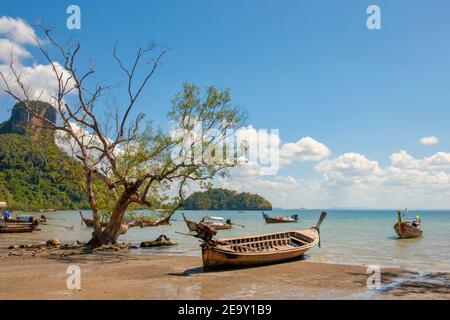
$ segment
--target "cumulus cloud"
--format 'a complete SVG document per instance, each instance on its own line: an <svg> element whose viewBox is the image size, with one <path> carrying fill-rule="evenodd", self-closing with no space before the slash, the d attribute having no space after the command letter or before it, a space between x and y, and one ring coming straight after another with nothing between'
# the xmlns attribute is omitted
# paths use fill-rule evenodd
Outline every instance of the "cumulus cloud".
<svg viewBox="0 0 450 320"><path fill-rule="evenodd" d="M329 148L325 145L310 137L304 137L294 143L287 143L282 145L280 152L280 158L282 164L289 164L295 161L319 161L324 159L329 156L331 152Z"/></svg>
<svg viewBox="0 0 450 320"><path fill-rule="evenodd" d="M30 54L25 48L18 44L8 39L4 39L0 38L0 62L6 62L4 63L11 61L12 56L13 57L17 60L21 60L22 59L30 56Z"/></svg>
<svg viewBox="0 0 450 320"><path fill-rule="evenodd" d="M29 98L33 100L39 100L51 103L54 102L52 98L56 95L58 88L58 81L57 81L51 65L33 64L35 65L29 66L19 64L15 64L14 68L20 77L21 81L25 88ZM15 76L7 64L0 64L0 71L6 79L13 94L20 97L24 98L23 90L15 80ZM65 70L59 63L55 62L55 66L58 72L65 74ZM6 86L2 79L0 82L0 89L3 94Z"/></svg>
<svg viewBox="0 0 450 320"><path fill-rule="evenodd" d="M7 81L13 94L23 99L25 95L17 82L15 76L9 66L12 62L14 68L25 88L27 94L30 99L37 99L52 103L52 97L56 94L58 87L58 82L50 64L40 64L32 62L25 64L23 58L33 58L25 46L32 46L36 45L36 34L33 28L23 20L4 16L0 18L0 71ZM54 62L58 73L67 74L62 66L58 63ZM6 86L2 78L0 81L0 94L4 94Z"/></svg>
<svg viewBox="0 0 450 320"><path fill-rule="evenodd" d="M435 145L439 143L439 139L437 137L433 136L426 136L428 137L423 137L420 139L420 143L423 145Z"/></svg>
<svg viewBox="0 0 450 320"><path fill-rule="evenodd" d="M346 153L334 159L324 161L316 165L315 168L317 171L322 173L326 181L333 184L347 185L371 182L378 182L383 176L383 171L380 167L377 161L370 160L363 155L356 153Z"/></svg>
<svg viewBox="0 0 450 320"><path fill-rule="evenodd" d="M20 44L34 44L37 37L34 29L26 22L19 18L15 19L11 17L3 16L0 19L0 35L3 37L8 38L14 42Z"/></svg>
<svg viewBox="0 0 450 320"><path fill-rule="evenodd" d="M233 176L269 175L273 175L277 174L280 168L297 161L319 161L324 159L331 154L330 148L310 137L304 137L294 143L286 143L281 145L281 141L277 131L256 130L252 127L246 127L237 131L237 140L245 143L250 151L248 155L244 154L240 156L239 167L233 170Z"/></svg>
<svg viewBox="0 0 450 320"><path fill-rule="evenodd" d="M417 159L410 155L405 150L401 150L400 152L392 154L390 158L392 165L396 167L410 169L432 170L441 169L450 169L450 153L442 152L438 152L430 156L421 159Z"/></svg>

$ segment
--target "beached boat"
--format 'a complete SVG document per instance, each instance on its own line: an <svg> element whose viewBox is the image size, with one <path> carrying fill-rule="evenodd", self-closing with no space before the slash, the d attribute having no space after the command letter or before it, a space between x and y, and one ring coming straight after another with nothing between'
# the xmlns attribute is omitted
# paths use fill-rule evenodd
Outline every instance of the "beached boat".
<svg viewBox="0 0 450 320"><path fill-rule="evenodd" d="M293 223L298 222L298 215L294 214L295 215L287 216L269 217L269 215L263 212L262 212L264 220L265 218L266 223Z"/></svg>
<svg viewBox="0 0 450 320"><path fill-rule="evenodd" d="M402 221L401 215L400 211L397 212L398 218L398 222L394 225L394 229L397 234L400 238L413 238L420 237L423 233L419 219L415 221Z"/></svg>
<svg viewBox="0 0 450 320"><path fill-rule="evenodd" d="M37 225L38 224L34 222L30 223L7 223L1 222L0 225L0 233L19 233L32 232L36 229Z"/></svg>
<svg viewBox="0 0 450 320"><path fill-rule="evenodd" d="M198 236L203 239L202 250L203 266L205 270L227 267L245 267L275 263L297 259L303 256L305 252L317 245L320 240L320 225L326 217L326 212L323 211L316 225L308 229L274 233L259 235L251 237L232 238L216 240L212 239L211 231L206 230L204 225L198 227L202 229Z"/></svg>
<svg viewBox="0 0 450 320"><path fill-rule="evenodd" d="M8 218L7 221L9 223L29 223L33 222L42 223L47 221L45 220L47 220L45 216L41 215L41 217L23 216L22 216L15 218Z"/></svg>
<svg viewBox="0 0 450 320"><path fill-rule="evenodd" d="M201 222L215 229L216 230L223 230L232 228L232 225L230 220L225 221L225 219L221 217L216 217L206 216L202 218ZM184 213L182 213L183 218L187 225L189 230L194 232L198 230L197 226L199 225L194 221L187 219Z"/></svg>

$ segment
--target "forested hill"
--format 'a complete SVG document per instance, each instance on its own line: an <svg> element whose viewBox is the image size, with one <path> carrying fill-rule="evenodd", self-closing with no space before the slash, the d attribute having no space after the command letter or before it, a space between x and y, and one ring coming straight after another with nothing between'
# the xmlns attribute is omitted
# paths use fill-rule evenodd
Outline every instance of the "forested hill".
<svg viewBox="0 0 450 320"><path fill-rule="evenodd" d="M202 192L195 192L186 198L183 208L186 210L272 210L272 205L269 201L258 195L244 192L239 194L235 191L220 188L214 189L215 188Z"/></svg>
<svg viewBox="0 0 450 320"><path fill-rule="evenodd" d="M10 120L0 125L0 201L6 201L9 209L22 210L57 209L69 209L88 208L85 195L80 185L76 184L74 178L81 166L55 145L51 134L47 135L41 132L38 136L27 133L23 125L31 121L30 117L26 117L18 105L13 108L13 114Z"/></svg>

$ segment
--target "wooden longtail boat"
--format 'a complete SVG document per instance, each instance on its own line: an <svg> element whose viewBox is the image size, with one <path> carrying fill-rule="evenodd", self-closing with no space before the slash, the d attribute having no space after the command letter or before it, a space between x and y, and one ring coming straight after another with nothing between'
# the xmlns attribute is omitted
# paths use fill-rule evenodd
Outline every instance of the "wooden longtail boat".
<svg viewBox="0 0 450 320"><path fill-rule="evenodd" d="M169 215L156 221L148 219L138 218L131 221L124 220L127 223L128 227L144 227L155 226L166 225L170 224L170 221L171 215ZM88 219L84 217L81 211L79 211L83 223L88 227L93 227L94 225L94 220L92 219ZM106 222L101 222L101 226L104 227L109 223Z"/></svg>
<svg viewBox="0 0 450 320"><path fill-rule="evenodd" d="M326 217L327 212L322 212L317 224L309 229L274 233L255 236L251 237L235 238L216 240L212 239L208 240L208 236L199 234L200 238L204 239L202 246L202 254L204 270L226 267L244 267L275 263L296 259L304 255L305 252L318 244L320 239L320 225Z"/></svg>
<svg viewBox="0 0 450 320"><path fill-rule="evenodd" d="M83 223L88 227L93 227L94 225L94 221L93 219L89 219L84 217L81 211L79 211L80 217L81 215L82 223ZM107 225L107 222L101 222L101 226L104 227Z"/></svg>
<svg viewBox="0 0 450 320"><path fill-rule="evenodd" d="M289 217L269 217L266 213L262 212L263 216L264 220L265 218L266 223L293 223L298 222L298 215L296 215L296 214Z"/></svg>
<svg viewBox="0 0 450 320"><path fill-rule="evenodd" d="M42 215L40 216L42 217L24 217L12 218L8 218L7 221L9 223L27 223L36 222L41 223L46 222L46 217Z"/></svg>
<svg viewBox="0 0 450 320"><path fill-rule="evenodd" d="M413 238L420 237L423 233L420 222L418 221L402 221L400 211L397 212L398 218L398 222L394 225L394 229L397 234L399 238Z"/></svg>
<svg viewBox="0 0 450 320"><path fill-rule="evenodd" d="M171 215L167 216L155 221L150 219L140 218L134 219L133 221L129 222L130 227L138 227L136 226L143 227L153 227L163 225L169 225L170 221Z"/></svg>
<svg viewBox="0 0 450 320"><path fill-rule="evenodd" d="M38 224L34 222L32 223L7 223L1 222L0 225L0 233L19 233L32 232L36 229L37 225Z"/></svg>
<svg viewBox="0 0 450 320"><path fill-rule="evenodd" d="M218 217L214 217L207 216L203 217L201 222L215 229L216 230L223 230L232 228L232 224L224 221L224 218ZM184 213L182 213L183 218L186 223L188 227L189 231L194 231L192 232L198 231L198 227L197 229L198 224L195 222L191 220L187 219Z"/></svg>
<svg viewBox="0 0 450 320"><path fill-rule="evenodd" d="M191 220L187 219L184 213L182 213L182 216L189 230L190 231L194 232L197 231L197 223Z"/></svg>

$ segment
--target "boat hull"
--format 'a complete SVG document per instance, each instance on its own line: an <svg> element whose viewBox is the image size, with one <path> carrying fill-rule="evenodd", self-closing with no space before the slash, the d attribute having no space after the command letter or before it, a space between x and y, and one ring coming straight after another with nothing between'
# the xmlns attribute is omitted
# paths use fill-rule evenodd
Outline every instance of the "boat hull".
<svg viewBox="0 0 450 320"><path fill-rule="evenodd" d="M264 218L266 223L294 223L298 222L298 217L296 214L294 219L291 219L295 216L292 216L292 218L288 219L286 219L286 217L281 218L276 218L270 217L270 216L263 212L263 218Z"/></svg>
<svg viewBox="0 0 450 320"><path fill-rule="evenodd" d="M1 223L0 226L0 233L24 233L33 232L36 228L36 224L28 223L29 224L21 223Z"/></svg>
<svg viewBox="0 0 450 320"><path fill-rule="evenodd" d="M197 223L191 220L187 219L183 212L182 215L182 216L187 226L189 231L194 232L198 231ZM206 223L208 222L202 222L213 228L216 230L224 230L232 228L232 225L227 224L219 225L213 225Z"/></svg>
<svg viewBox="0 0 450 320"><path fill-rule="evenodd" d="M394 225L394 229L397 234L399 238L416 238L422 236L423 232L422 230L417 228L413 226L408 223L402 222L403 231L401 234L398 222Z"/></svg>
<svg viewBox="0 0 450 320"><path fill-rule="evenodd" d="M129 226L132 227L154 227L164 225L169 225L170 223L170 216L168 216L156 221L147 220L137 219L130 222L129 221Z"/></svg>
<svg viewBox="0 0 450 320"><path fill-rule="evenodd" d="M299 221L297 220L285 220L273 218L268 217L266 218L265 219L266 223L296 223Z"/></svg>
<svg viewBox="0 0 450 320"><path fill-rule="evenodd" d="M231 252L227 250L223 250L217 247L205 245L202 248L203 269L206 271L214 269L247 267L285 262L301 258L308 250L317 245L319 237L319 232L315 229L308 229L306 230L294 231L301 234L302 234L311 239L311 242L299 247L293 247L286 249L275 250L271 251L251 252L241 253L243 252ZM224 239L223 241L229 241L235 239Z"/></svg>

